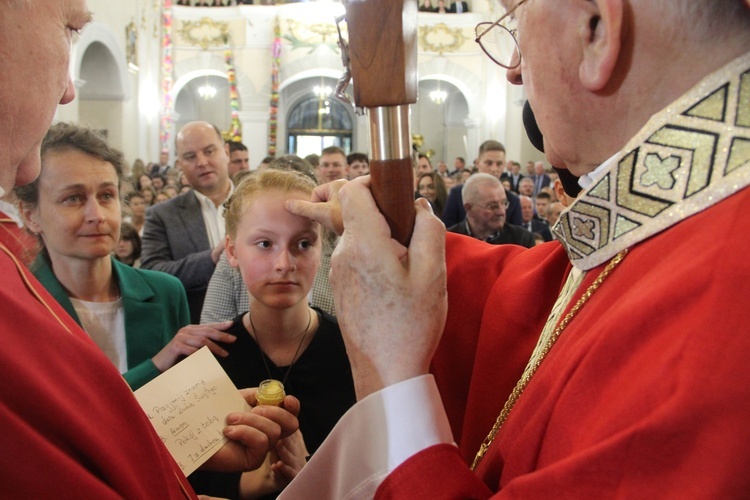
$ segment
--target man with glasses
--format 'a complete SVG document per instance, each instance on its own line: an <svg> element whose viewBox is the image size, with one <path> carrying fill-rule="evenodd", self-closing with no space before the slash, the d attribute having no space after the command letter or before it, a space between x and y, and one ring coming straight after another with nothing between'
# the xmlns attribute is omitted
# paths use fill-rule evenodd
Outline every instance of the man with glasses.
<svg viewBox="0 0 750 500"><path fill-rule="evenodd" d="M512 225L506 222L506 211L508 204L505 190L497 178L489 174L478 173L471 176L462 187L462 194L466 216L464 220L446 230L450 232L467 235L494 245L503 244L515 244L530 248L535 244L532 233L519 226Z"/></svg>
<svg viewBox="0 0 750 500"><path fill-rule="evenodd" d="M381 498L611 498L744 498L750 490L750 363L747 304L750 297L750 263L746 257L750 171L750 0L503 0L508 16L477 30L477 39L513 84L523 84L542 133L547 160L579 177L583 191L561 215L553 230L558 240L526 250L509 245L493 246L444 232L420 200L410 248L395 246L363 180L345 185L338 196L346 230L333 262L331 279L359 400L286 492L321 481L321 462L335 467L323 492L339 498L351 490ZM307 205L297 210L329 216L319 205ZM320 199L333 199L335 189L320 187Z"/></svg>
<svg viewBox="0 0 750 500"><path fill-rule="evenodd" d="M486 140L480 146L476 163L477 168L480 173L490 174L499 179L505 171L505 148L503 144L494 140ZM448 228L463 220L466 216L462 194L462 185L451 187L443 214L441 218ZM506 190L506 196L508 200L509 206L506 212L506 218L511 224L520 225L522 221L521 212L518 197L510 191Z"/></svg>

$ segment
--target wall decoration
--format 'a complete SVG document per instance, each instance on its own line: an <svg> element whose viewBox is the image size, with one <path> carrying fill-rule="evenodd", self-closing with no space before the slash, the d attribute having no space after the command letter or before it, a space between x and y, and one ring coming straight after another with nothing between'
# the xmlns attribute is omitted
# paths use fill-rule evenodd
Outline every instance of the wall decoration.
<svg viewBox="0 0 750 500"><path fill-rule="evenodd" d="M275 156L277 149L277 132L278 116L279 94L279 77L280 59L282 46L279 22L277 18L274 28L274 39L271 49L272 54L271 61L272 66L271 75L271 89L268 133L268 156Z"/></svg>
<svg viewBox="0 0 750 500"><path fill-rule="evenodd" d="M288 33L282 37L291 44L291 50L302 49L309 49L309 53L314 52L318 47L322 45L326 46L335 53L339 52L338 42L339 36L334 22L328 23L307 24L288 19L287 24Z"/></svg>
<svg viewBox="0 0 750 500"><path fill-rule="evenodd" d="M423 26L419 27L419 44L424 52L434 52L442 55L444 52L457 52L466 40L462 32L461 28L452 29L442 22L433 26Z"/></svg>
<svg viewBox="0 0 750 500"><path fill-rule="evenodd" d="M182 21L178 32L188 44L195 46L200 46L204 51L210 46L222 46L229 37L229 23L216 21L207 17L205 17L198 21Z"/></svg>
<svg viewBox="0 0 750 500"><path fill-rule="evenodd" d="M131 68L138 68L138 56L137 52L138 36L138 31L135 22L131 22L125 27L126 41L126 61Z"/></svg>
<svg viewBox="0 0 750 500"><path fill-rule="evenodd" d="M227 76L230 88L231 123L228 133L228 139L235 142L242 142L242 126L239 117L239 99L237 87L236 71L233 60L233 53L228 37L225 41L227 46L224 52L224 56L227 72Z"/></svg>
<svg viewBox="0 0 750 500"><path fill-rule="evenodd" d="M173 102L171 94L173 79L172 40L172 14L171 12L172 0L164 0L164 9L162 13L162 83L161 87L163 100L161 113L160 141L162 150L169 149L169 145L173 120L172 114L173 108Z"/></svg>

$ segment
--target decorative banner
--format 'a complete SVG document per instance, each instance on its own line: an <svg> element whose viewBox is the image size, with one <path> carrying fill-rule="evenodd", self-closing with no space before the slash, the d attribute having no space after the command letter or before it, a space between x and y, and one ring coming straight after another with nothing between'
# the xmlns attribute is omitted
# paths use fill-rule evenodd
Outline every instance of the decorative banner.
<svg viewBox="0 0 750 500"><path fill-rule="evenodd" d="M274 29L274 40L272 44L271 93L270 103L269 122L268 151L268 156L276 156L276 151L278 110L279 96L279 78L280 58L282 46L280 27L278 18L277 17Z"/></svg>
<svg viewBox="0 0 750 500"><path fill-rule="evenodd" d="M228 135L229 140L236 142L242 142L242 127L239 118L239 105L235 67L233 61L233 53L227 36L225 42L227 46L224 52L225 64L226 64L227 76L230 88L231 123Z"/></svg>
<svg viewBox="0 0 750 500"><path fill-rule="evenodd" d="M160 141L162 150L169 150L169 145L170 135L173 123L172 110L173 112L173 103L171 93L173 82L172 38L172 14L171 10L172 0L164 0L164 7L162 15L162 28L163 32L162 41L162 88L163 100L161 114Z"/></svg>

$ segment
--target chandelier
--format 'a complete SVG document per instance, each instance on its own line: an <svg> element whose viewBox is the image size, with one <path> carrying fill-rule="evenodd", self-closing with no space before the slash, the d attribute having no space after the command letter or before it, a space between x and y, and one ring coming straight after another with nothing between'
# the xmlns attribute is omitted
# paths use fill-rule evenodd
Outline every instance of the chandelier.
<svg viewBox="0 0 750 500"><path fill-rule="evenodd" d="M198 88L198 93L200 97L206 100L213 99L217 93L217 89L209 84L206 84Z"/></svg>
<svg viewBox="0 0 750 500"><path fill-rule="evenodd" d="M447 92L437 89L430 92L429 97L434 103L438 105L442 105L445 101L447 97Z"/></svg>

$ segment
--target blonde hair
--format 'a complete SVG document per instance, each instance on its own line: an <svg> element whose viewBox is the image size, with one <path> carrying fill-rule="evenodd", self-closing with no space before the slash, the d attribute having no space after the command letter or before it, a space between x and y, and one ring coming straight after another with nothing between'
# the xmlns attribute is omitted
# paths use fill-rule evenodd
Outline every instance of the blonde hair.
<svg viewBox="0 0 750 500"><path fill-rule="evenodd" d="M268 169L261 171L256 171L244 178L236 188L233 194L225 204L225 217L226 235L233 239L236 237L238 225L248 203L259 193L271 190L276 190L284 192L302 192L310 194L317 185L314 181L301 172L289 170L276 170Z"/></svg>

